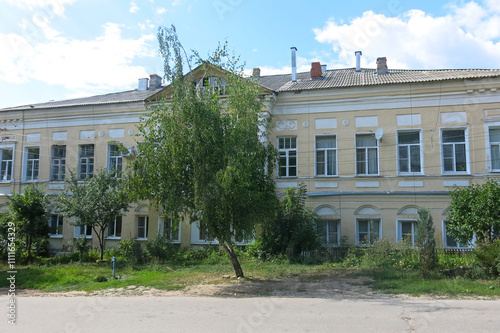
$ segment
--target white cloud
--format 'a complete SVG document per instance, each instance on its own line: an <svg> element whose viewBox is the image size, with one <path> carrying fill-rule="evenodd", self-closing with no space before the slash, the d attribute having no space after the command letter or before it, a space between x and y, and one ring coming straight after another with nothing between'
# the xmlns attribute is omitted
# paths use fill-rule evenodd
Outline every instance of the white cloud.
<svg viewBox="0 0 500 333"><path fill-rule="evenodd" d="M164 8L157 8L156 10L156 14L159 15L161 15L167 12L168 11Z"/></svg>
<svg viewBox="0 0 500 333"><path fill-rule="evenodd" d="M0 62L6 66L0 66L0 79L14 83L27 82L31 80L36 80L53 85L61 85L71 90L77 90L81 93L108 90L126 89L135 84L138 78L147 76L147 72L144 67L132 65L132 61L138 57L156 57L154 43L155 35L143 35L137 39L124 39L121 35L122 27L116 24L108 23L103 28L105 33L93 40L82 41L56 37L49 39L46 43L32 44L23 36L12 34L0 34L0 44L5 52L0 52Z"/></svg>
<svg viewBox="0 0 500 333"><path fill-rule="evenodd" d="M59 15L59 16L64 14L64 10L66 5L70 5L78 0L0 0L0 2L6 2L12 5L15 5L19 7L27 7L31 10L41 10L39 9L45 10L45 8L50 7L54 14ZM50 15L50 13L45 13L46 15Z"/></svg>
<svg viewBox="0 0 500 333"><path fill-rule="evenodd" d="M139 8L135 1L131 1L130 6L129 12L131 13L135 13L139 11L140 10L140 6Z"/></svg>
<svg viewBox="0 0 500 333"><path fill-rule="evenodd" d="M395 17L389 17L369 11L362 16L344 24L338 24L333 20L328 21L322 29L314 29L317 41L330 45L338 57L328 61L339 67L353 67L355 63L354 51L363 50L362 67L375 67L376 58L380 56L387 56L389 68L469 68L473 67L482 68L496 68L500 62L500 43L494 40L500 37L500 16L490 9L496 2L490 1L490 8L486 5L481 6L473 2L466 3L461 6L450 7L447 15L439 17L433 17L420 10L412 10Z"/></svg>

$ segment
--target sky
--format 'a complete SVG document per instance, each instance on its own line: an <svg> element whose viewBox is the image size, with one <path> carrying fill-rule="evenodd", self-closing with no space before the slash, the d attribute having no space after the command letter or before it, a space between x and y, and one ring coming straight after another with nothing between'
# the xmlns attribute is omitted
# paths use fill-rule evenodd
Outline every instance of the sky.
<svg viewBox="0 0 500 333"><path fill-rule="evenodd" d="M0 108L96 95L136 89L139 79L154 74L163 75L163 62L158 52L157 32L159 27L175 25L180 40L186 50L197 50L203 57L215 50L218 44L227 41L230 48L240 56L249 72L255 67L261 68L261 75L268 75L291 72L290 47L297 47L297 63L299 71L309 71L311 62L319 61L329 69L355 67L355 51L362 51L361 67L374 68L377 57L386 56L389 69L431 69L500 68L500 0L457 1L421 0L357 0L353 1L241 0L0 0Z"/></svg>

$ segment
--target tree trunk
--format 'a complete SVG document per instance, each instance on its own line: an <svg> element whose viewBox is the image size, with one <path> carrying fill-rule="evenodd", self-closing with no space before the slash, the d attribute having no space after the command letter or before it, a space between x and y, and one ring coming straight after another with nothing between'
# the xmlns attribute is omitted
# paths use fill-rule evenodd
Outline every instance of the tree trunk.
<svg viewBox="0 0 500 333"><path fill-rule="evenodd" d="M105 232L103 228L100 228L100 233L98 233L96 231L97 228L95 228L94 231L97 235L98 234L98 237L100 249L100 260L103 260L104 250L104 232Z"/></svg>
<svg viewBox="0 0 500 333"><path fill-rule="evenodd" d="M228 257L232 264L235 271L236 277L241 277L243 279L244 275L243 271L236 254L231 244L227 242L223 242L222 246L226 253L227 253Z"/></svg>

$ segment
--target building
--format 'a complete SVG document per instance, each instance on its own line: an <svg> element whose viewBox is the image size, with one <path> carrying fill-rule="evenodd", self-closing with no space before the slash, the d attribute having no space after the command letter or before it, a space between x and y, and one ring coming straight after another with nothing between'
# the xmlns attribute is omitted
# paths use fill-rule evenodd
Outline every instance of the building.
<svg viewBox="0 0 500 333"><path fill-rule="evenodd" d="M436 235L444 247L463 247L446 234L446 218L449 205L449 192L455 185L464 186L500 176L500 70L393 70L388 68L386 58L379 58L376 69L359 68L361 52L357 52L357 66L352 68L328 70L319 63L312 63L310 72L297 73L294 62L296 49L292 47L292 74L261 76L259 69L254 69L252 80L265 88L267 112L274 127L268 142L274 143L279 152L279 164L275 181L278 190L304 183L308 189L308 206L324 220L322 242L327 246L339 245L342 237L352 245L364 245L382 237L397 241L414 239L418 207L430 207L435 223ZM0 209L7 209L5 196L31 183L45 184L46 192L57 193L65 188L64 178L72 168L83 178L99 167L122 167L137 151L138 134L136 125L163 90L160 76L151 75L150 79L141 79L137 90L84 98L0 109ZM106 247L116 246L119 240L127 238L153 239L165 231L172 240L186 246L212 243L205 238L204 228L195 223L164 221L145 203L133 206L126 215L119 217L107 232ZM54 250L65 250L73 238L83 233L92 238L91 231L67 225L54 210L49 223L52 228L50 242ZM179 229L172 233L167 232L172 223L179 223ZM122 153L117 147L126 146L128 153Z"/></svg>

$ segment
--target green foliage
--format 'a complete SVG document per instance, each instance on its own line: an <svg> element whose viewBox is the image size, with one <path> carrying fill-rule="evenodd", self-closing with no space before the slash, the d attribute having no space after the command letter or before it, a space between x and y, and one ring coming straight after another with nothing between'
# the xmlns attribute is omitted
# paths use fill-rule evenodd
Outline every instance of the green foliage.
<svg viewBox="0 0 500 333"><path fill-rule="evenodd" d="M85 237L87 236L83 235L80 235L80 236L73 239L71 243L71 246L74 253L77 253L80 261L83 261L86 254L89 252L90 248L90 240Z"/></svg>
<svg viewBox="0 0 500 333"><path fill-rule="evenodd" d="M127 261L128 262L134 265L140 265L145 263L146 259L145 252L140 242L135 239L128 239L120 241L118 248L123 254Z"/></svg>
<svg viewBox="0 0 500 333"><path fill-rule="evenodd" d="M154 240L148 241L146 244L146 253L148 257L151 257L158 261L164 261L169 260L178 252L179 248L179 244L174 244L170 242L164 237L159 236Z"/></svg>
<svg viewBox="0 0 500 333"><path fill-rule="evenodd" d="M276 200L274 183L272 177L276 149L261 140L259 134L265 137L267 133L263 101L260 97L261 93L257 85L242 77L242 66L238 66L238 58L230 54L226 45L219 46L215 52L205 60L195 53L189 58L180 43L174 28L159 28L160 52L164 58L166 78L171 81L167 96L153 107L151 114L140 124L139 129L144 139L141 145L141 156L133 163L134 175L131 188L138 198L156 201L163 212L175 217L181 213L191 218L191 221L199 221L208 227L208 237L216 238L229 255L238 276L244 276L233 248L235 239L241 239L253 234L256 222L267 219L273 214ZM193 58L199 66L185 76L183 70L185 63L189 65ZM225 87L222 91L203 84L212 82Z"/></svg>
<svg viewBox="0 0 500 333"><path fill-rule="evenodd" d="M130 202L125 178L117 178L114 171L109 171L105 169L96 170L92 178L87 178L85 183L82 183L73 171L70 172L71 176L68 182L69 185L66 192L59 195L56 201L56 205L64 216L76 218L72 223L74 226L83 226L92 227L99 242L100 250L100 259L103 259L104 253L104 245L105 231L108 225L114 222L117 216L128 210Z"/></svg>
<svg viewBox="0 0 500 333"><path fill-rule="evenodd" d="M262 225L263 230L258 244L263 248L259 251L272 255L287 254L287 249L291 249L294 256L299 254L305 250L314 250L319 247L319 243L315 228L317 221L313 213L305 207L306 189L305 184L301 184L296 188L290 188L285 190L285 196L280 202L276 218Z"/></svg>
<svg viewBox="0 0 500 333"><path fill-rule="evenodd" d="M420 268L423 275L427 276L437 268L438 260L436 249L436 243L434 235L435 233L433 221L430 210L429 209L420 207L418 210L419 217L417 221L417 227L415 241L416 245L419 247L420 261Z"/></svg>
<svg viewBox="0 0 500 333"><path fill-rule="evenodd" d="M451 234L458 242L465 243L471 242L475 234L479 243L486 242L490 242L499 237L498 230L500 230L500 200L500 183L496 180L488 179L484 185L475 184L465 187L455 187L450 194L451 198L450 213L447 225L447 233Z"/></svg>
<svg viewBox="0 0 500 333"><path fill-rule="evenodd" d="M481 243L476 246L472 251L472 255L474 259L473 266L475 275L480 278L496 278L500 276L500 240L496 240L495 242L489 243Z"/></svg>
<svg viewBox="0 0 500 333"><path fill-rule="evenodd" d="M20 254L26 261L30 261L33 256L42 255L46 255L47 251L47 245L46 240L49 236L48 215L47 211L49 203L47 196L42 189L37 188L35 185L24 186L23 193L14 192L9 198L9 209L2 217L0 221L0 232L5 240L12 240L15 233L16 254ZM16 230L12 234L12 228Z"/></svg>

